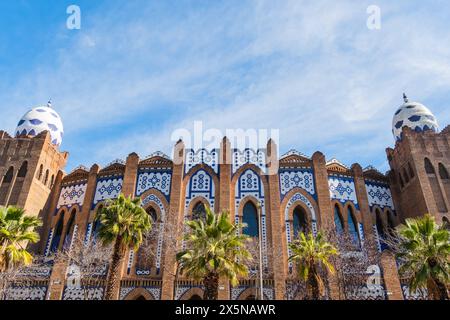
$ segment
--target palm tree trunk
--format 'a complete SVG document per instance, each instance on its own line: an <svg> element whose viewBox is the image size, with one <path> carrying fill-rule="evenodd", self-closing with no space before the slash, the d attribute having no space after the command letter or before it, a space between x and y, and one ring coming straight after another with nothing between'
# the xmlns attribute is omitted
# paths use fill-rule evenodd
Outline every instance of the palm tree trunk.
<svg viewBox="0 0 450 320"><path fill-rule="evenodd" d="M314 264L311 264L309 268L309 273L307 283L308 290L307 288L308 295L308 299L315 300L319 300L320 298L320 285L317 280L317 273L316 268Z"/></svg>
<svg viewBox="0 0 450 320"><path fill-rule="evenodd" d="M204 279L203 281L205 289L203 299L206 300L217 300L218 298L218 294L219 278L218 274L214 272L210 272Z"/></svg>
<svg viewBox="0 0 450 320"><path fill-rule="evenodd" d="M446 285L439 280L437 279L433 279L436 285L436 292L438 296L437 298L440 300L448 300L449 298L448 291Z"/></svg>
<svg viewBox="0 0 450 320"><path fill-rule="evenodd" d="M113 254L111 262L110 270L109 271L106 285L106 289L105 300L117 300L116 294L120 289L120 271L122 265L122 261L126 251L124 246L122 243L122 238L118 237L115 242Z"/></svg>

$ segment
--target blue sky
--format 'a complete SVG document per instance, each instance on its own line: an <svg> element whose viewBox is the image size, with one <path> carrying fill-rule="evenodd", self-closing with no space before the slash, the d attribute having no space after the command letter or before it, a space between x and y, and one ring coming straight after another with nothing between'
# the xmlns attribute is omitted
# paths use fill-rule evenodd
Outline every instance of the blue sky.
<svg viewBox="0 0 450 320"><path fill-rule="evenodd" d="M171 133L178 128L191 128L195 120L202 120L205 128L280 129L280 153L293 148L309 155L319 149L330 159L334 157L349 165L358 161L363 167L372 163L382 171L388 170L384 148L394 145L391 130L392 115L402 102L402 94L405 90L411 99L424 103L437 116L441 129L450 123L448 108L450 81L450 3L446 1L261 1L186 1L125 1L101 0L71 1L0 1L0 127L12 133L20 117L33 106L45 104L49 98L64 121L65 135L61 149L71 152L67 171L78 165L106 164L116 158L124 158L133 150L143 157L157 150L172 153ZM69 4L79 5L82 15L81 30L68 30L66 9ZM381 9L381 30L370 30L366 27L367 7L376 3Z"/></svg>

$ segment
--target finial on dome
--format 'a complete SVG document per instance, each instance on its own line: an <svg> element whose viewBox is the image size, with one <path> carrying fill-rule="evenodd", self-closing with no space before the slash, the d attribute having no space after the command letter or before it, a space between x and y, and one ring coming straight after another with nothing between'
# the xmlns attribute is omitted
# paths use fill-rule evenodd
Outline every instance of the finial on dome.
<svg viewBox="0 0 450 320"><path fill-rule="evenodd" d="M52 103L50 98L48 102L47 101L47 105L50 109L52 107Z"/></svg>
<svg viewBox="0 0 450 320"><path fill-rule="evenodd" d="M409 100L405 93L403 93L403 98L405 103L408 103L409 101Z"/></svg>

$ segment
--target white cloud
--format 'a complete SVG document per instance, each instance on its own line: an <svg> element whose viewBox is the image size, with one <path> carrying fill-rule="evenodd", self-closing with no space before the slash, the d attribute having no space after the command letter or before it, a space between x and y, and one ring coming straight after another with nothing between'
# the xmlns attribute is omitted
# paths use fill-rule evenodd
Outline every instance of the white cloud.
<svg viewBox="0 0 450 320"><path fill-rule="evenodd" d="M366 23L368 2L332 1L249 1L210 5L206 8L169 11L169 7L141 4L137 12L135 3L109 12L106 8L91 18L77 36L68 39L53 64L34 69L13 83L9 91L0 95L3 101L9 101L15 111L0 121L1 125L7 127L24 112L21 108L52 97L55 105L65 121L67 147L75 159L87 163L108 161L135 151L143 155L159 149L170 153L172 131L180 127L191 127L194 120L201 120L210 128L279 128L281 132L281 151L293 148L309 153L320 150L347 163L361 161L363 166L372 162L382 169L386 169L384 148L393 142L390 132L391 116L399 104L404 90L414 99L426 102L433 99L441 103L429 106L440 118L440 123L449 123L450 117L445 111L448 95L445 91L450 82L450 44L447 24L426 11L416 11L405 5L381 0L382 16L382 29L378 31L367 30ZM78 139L77 135L104 130L114 132L92 141Z"/></svg>

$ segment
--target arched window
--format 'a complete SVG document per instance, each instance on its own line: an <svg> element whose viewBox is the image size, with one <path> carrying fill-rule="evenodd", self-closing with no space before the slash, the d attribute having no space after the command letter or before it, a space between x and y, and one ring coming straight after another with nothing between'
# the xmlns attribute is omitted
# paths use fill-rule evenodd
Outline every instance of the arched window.
<svg viewBox="0 0 450 320"><path fill-rule="evenodd" d="M403 168L403 174L404 180L406 184L409 182L409 177L407 172L405 168Z"/></svg>
<svg viewBox="0 0 450 320"><path fill-rule="evenodd" d="M415 176L414 171L410 163L408 161L408 168L410 177L413 178Z"/></svg>
<svg viewBox="0 0 450 320"><path fill-rule="evenodd" d="M293 212L293 227L294 237L296 237L302 232L306 234L308 231L308 226L307 215L303 207L299 206L296 206Z"/></svg>
<svg viewBox="0 0 450 320"><path fill-rule="evenodd" d="M96 212L96 216L93 222L92 233L91 231L92 237L91 235L91 239L95 244L101 223L99 219L97 219L103 208L103 207L102 203L98 208Z"/></svg>
<svg viewBox="0 0 450 320"><path fill-rule="evenodd" d="M54 184L54 175L52 175L50 181L50 188L53 188Z"/></svg>
<svg viewBox="0 0 450 320"><path fill-rule="evenodd" d="M60 215L60 217L56 225L52 241L50 248L50 251L54 253L58 250L63 230L64 222L64 211L62 211Z"/></svg>
<svg viewBox="0 0 450 320"><path fill-rule="evenodd" d="M22 165L19 170L18 175L19 178L23 178L25 177L27 173L27 170L28 164L26 160Z"/></svg>
<svg viewBox="0 0 450 320"><path fill-rule="evenodd" d="M435 172L434 168L432 164L428 158L425 158L424 163L425 161L425 169L427 174L435 174Z"/></svg>
<svg viewBox="0 0 450 320"><path fill-rule="evenodd" d="M149 207L147 210L147 212L150 216L152 220L152 223L156 223L158 221L158 217L156 211L153 207Z"/></svg>
<svg viewBox="0 0 450 320"><path fill-rule="evenodd" d="M6 207L8 201L7 196L8 198L8 191L10 187L10 185L13 179L13 171L15 170L11 166L3 177L3 181L2 181L0 189L0 205L5 205Z"/></svg>
<svg viewBox="0 0 450 320"><path fill-rule="evenodd" d="M191 296L188 300L202 300L202 299L199 295L195 294Z"/></svg>
<svg viewBox="0 0 450 320"><path fill-rule="evenodd" d="M399 180L401 188L405 187L404 186L404 183L402 177L400 173L398 173Z"/></svg>
<svg viewBox="0 0 450 320"><path fill-rule="evenodd" d="M3 183L11 183L13 178L13 167L10 167L6 173L3 180Z"/></svg>
<svg viewBox="0 0 450 320"><path fill-rule="evenodd" d="M439 174L441 179L446 180L450 179L448 171L446 169L442 163L439 163Z"/></svg>
<svg viewBox="0 0 450 320"><path fill-rule="evenodd" d="M43 173L43 165L41 164L37 173L37 179L40 180L41 180Z"/></svg>
<svg viewBox="0 0 450 320"><path fill-rule="evenodd" d="M450 231L450 222L447 217L443 217L442 220L443 225L446 229Z"/></svg>
<svg viewBox="0 0 450 320"><path fill-rule="evenodd" d="M44 183L43 181L44 185L47 185L48 180L49 176L49 170L46 170L45 174Z"/></svg>
<svg viewBox="0 0 450 320"><path fill-rule="evenodd" d="M338 205L336 204L334 208L334 221L336 230L338 234L342 234L344 229L343 225L343 221L341 213Z"/></svg>
<svg viewBox="0 0 450 320"><path fill-rule="evenodd" d="M202 219L202 220L206 219L206 211L205 206L203 202L199 201L200 202L197 202L193 208L192 215L192 219L194 220L198 220Z"/></svg>
<svg viewBox="0 0 450 320"><path fill-rule="evenodd" d="M425 161L425 168L431 188L432 193L437 207L438 211L442 213L447 212L447 207L445 202L443 193L434 167L428 158L425 158L424 163ZM449 187L444 185L444 189L446 186L446 190L443 191L450 195L450 191ZM445 172L441 172L441 166L439 166L439 173L445 175Z"/></svg>
<svg viewBox="0 0 450 320"><path fill-rule="evenodd" d="M386 238L384 225L382 219L380 210L376 209L376 227L380 242L381 248L383 251L386 247L386 245L384 241Z"/></svg>
<svg viewBox="0 0 450 320"><path fill-rule="evenodd" d="M360 247L360 243L358 231L357 226L357 221L354 216L352 208L349 205L348 208L348 212L347 216L348 226L348 231L354 245L359 248Z"/></svg>
<svg viewBox="0 0 450 320"><path fill-rule="evenodd" d="M74 228L75 222L76 213L76 209L73 209L71 213L70 217L68 221L64 237L64 242L63 248L66 249L67 249L70 244L71 240L71 236Z"/></svg>
<svg viewBox="0 0 450 320"><path fill-rule="evenodd" d="M390 211L388 211L387 214L388 218L388 222L389 232L391 236L395 236L395 223L394 214Z"/></svg>
<svg viewBox="0 0 450 320"><path fill-rule="evenodd" d="M251 237L258 237L259 233L259 228L257 210L255 206L252 202L248 201L245 205L243 209L243 221L247 226L246 228L245 226L243 233Z"/></svg>

